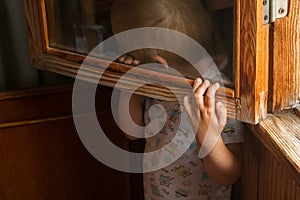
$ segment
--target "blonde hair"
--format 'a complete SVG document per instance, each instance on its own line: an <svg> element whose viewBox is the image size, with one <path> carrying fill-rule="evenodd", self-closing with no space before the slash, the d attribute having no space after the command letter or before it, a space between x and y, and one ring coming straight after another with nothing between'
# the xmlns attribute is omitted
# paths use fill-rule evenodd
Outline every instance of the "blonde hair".
<svg viewBox="0 0 300 200"><path fill-rule="evenodd" d="M111 21L113 33L116 34L131 29L145 27L155 27L166 28L180 32L192 38L202 45L209 53L213 53L212 45L212 23L209 15L200 2L200 0L116 0L111 9ZM172 59L179 64L182 64L185 60L169 52L161 50L147 49L133 51L131 54L144 62L147 61L153 61L152 59L154 55L159 55L169 59Z"/></svg>

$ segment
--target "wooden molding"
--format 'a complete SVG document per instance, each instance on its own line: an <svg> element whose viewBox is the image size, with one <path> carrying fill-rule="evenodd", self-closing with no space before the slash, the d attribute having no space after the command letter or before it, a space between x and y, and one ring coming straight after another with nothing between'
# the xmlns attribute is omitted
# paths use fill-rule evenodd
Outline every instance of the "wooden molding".
<svg viewBox="0 0 300 200"><path fill-rule="evenodd" d="M25 16L27 24L28 42L29 50L32 64L36 67L40 69L44 69L43 53L45 53L48 46L48 36L46 23L46 19L45 4L44 0L36 1L28 0L24 0Z"/></svg>
<svg viewBox="0 0 300 200"><path fill-rule="evenodd" d="M181 99L186 94L190 93L190 87L193 83L193 80L179 77L170 74L162 73L156 71L146 70L136 68L135 72L130 71L130 70L135 67L127 65L97 58L89 57L87 58L83 55L78 54L52 48L47 49L48 54L44 56L45 64L45 70L51 71L63 75L75 78L79 78L86 81L111 87L115 87L118 82L118 88L129 91L136 90L134 93L168 101L174 101L178 99L172 91L176 92ZM228 112L228 116L235 119L236 107L236 103L233 89L222 87L217 93L217 100L222 102L226 105ZM129 72L127 77L123 77L123 73ZM80 77L77 75L79 68L81 69ZM148 82L152 84L145 84ZM84 65L82 63L84 59ZM167 86L169 89L163 86ZM99 82L100 75L101 77Z"/></svg>
<svg viewBox="0 0 300 200"><path fill-rule="evenodd" d="M239 57L235 59L238 63L240 72L239 76L240 84L239 90L241 106L240 107L241 109L237 110L237 118L242 121L252 124L256 124L267 116L268 85L268 71L269 59L268 55L269 47L269 25L263 25L263 16L261 6L263 4L262 0L256 1L241 1L237 4L240 8L235 15L240 16L240 19L237 30L241 31L237 34L240 39L237 49Z"/></svg>
<svg viewBox="0 0 300 200"><path fill-rule="evenodd" d="M0 92L0 109L3 114L4 115L0 115L0 128L24 125L51 121L55 121L63 119L72 117L72 98L73 84L67 84L69 85L58 86L54 86L42 87L30 89L25 89L16 91ZM112 92L111 88L106 87L98 87L95 96L96 100L105 97L103 101L96 101L96 111L99 112L110 111L110 97ZM88 86L84 86L77 88L84 96ZM83 113L81 114L86 114L85 108L83 106Z"/></svg>

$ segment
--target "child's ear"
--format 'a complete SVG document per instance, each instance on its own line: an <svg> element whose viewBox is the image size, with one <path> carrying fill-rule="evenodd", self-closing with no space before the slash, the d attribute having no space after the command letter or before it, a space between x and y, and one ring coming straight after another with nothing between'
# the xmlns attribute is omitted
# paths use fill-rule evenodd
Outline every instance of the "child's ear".
<svg viewBox="0 0 300 200"><path fill-rule="evenodd" d="M156 62L161 64L165 66L167 69L168 67L168 62L166 61L167 60L162 57L163 56L158 55L154 55L156 56L153 56L154 61L156 61Z"/></svg>
<svg viewBox="0 0 300 200"><path fill-rule="evenodd" d="M216 55L211 58L213 59L215 63L218 68L219 69L223 69L228 63L228 56L224 54L218 54L220 55Z"/></svg>

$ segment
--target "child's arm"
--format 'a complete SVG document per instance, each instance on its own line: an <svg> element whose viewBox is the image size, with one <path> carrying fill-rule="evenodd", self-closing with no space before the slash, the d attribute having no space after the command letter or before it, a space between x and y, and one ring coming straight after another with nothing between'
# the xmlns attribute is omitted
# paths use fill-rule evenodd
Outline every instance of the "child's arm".
<svg viewBox="0 0 300 200"><path fill-rule="evenodd" d="M144 114L144 105L143 107L144 97L142 96L133 94L121 91L120 93L118 105L118 115L120 128L122 129L125 135L128 139L135 140L141 138L144 134L143 130L144 124L143 116ZM123 100L130 98L129 103L129 105ZM137 135L140 137L131 136L133 135ZM130 114L130 116L128 116L128 115L128 110ZM136 123L135 124L134 126L132 123ZM139 128L136 126L135 125L139 126Z"/></svg>
<svg viewBox="0 0 300 200"><path fill-rule="evenodd" d="M200 145L205 145L204 140L207 135L220 135L226 123L226 109L222 103L215 103L215 95L216 91L219 87L219 83L211 84L207 81L202 82L202 79L196 79L193 88L195 100L194 105L190 101L190 97L185 97L184 102L185 108L190 118L194 128L199 127L195 130L197 143ZM241 147L239 143L233 144L225 145L221 137L218 137L216 143L210 152L203 158L205 167L209 175L217 182L223 185L229 185L234 183L239 177L241 173Z"/></svg>
<svg viewBox="0 0 300 200"><path fill-rule="evenodd" d="M221 137L220 136L217 143L212 150L207 156L203 158L204 162L204 165L207 172L214 180L223 185L230 185L237 181L241 174L241 143L234 143L226 145L223 142Z"/></svg>

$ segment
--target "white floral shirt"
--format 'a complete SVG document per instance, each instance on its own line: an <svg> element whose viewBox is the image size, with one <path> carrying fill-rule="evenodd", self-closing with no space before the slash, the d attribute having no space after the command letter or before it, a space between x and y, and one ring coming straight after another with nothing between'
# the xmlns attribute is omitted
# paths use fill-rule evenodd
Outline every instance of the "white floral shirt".
<svg viewBox="0 0 300 200"><path fill-rule="evenodd" d="M160 101L155 99L147 98L145 108L145 120L146 126L145 131L146 141L144 161L144 186L145 200L174 200L178 199L197 200L207 199L208 200L229 200L231 196L231 186L227 187L214 183L208 175L205 169L202 161L199 157L199 148L194 139L194 133L190 124L187 114L178 102L170 102ZM221 136L225 144L243 142L242 126L237 120L228 119L227 124Z"/></svg>

